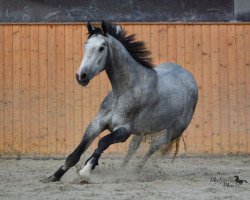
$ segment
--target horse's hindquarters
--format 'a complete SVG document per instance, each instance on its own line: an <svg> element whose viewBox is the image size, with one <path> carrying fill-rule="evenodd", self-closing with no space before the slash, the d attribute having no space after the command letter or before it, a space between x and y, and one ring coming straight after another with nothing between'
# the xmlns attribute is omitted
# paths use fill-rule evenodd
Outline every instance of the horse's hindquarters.
<svg viewBox="0 0 250 200"><path fill-rule="evenodd" d="M190 122L192 118L197 101L198 97L198 92L196 82L193 77L188 71L176 64L173 63L161 64L156 70L158 74L159 82L157 92L155 95L157 95L157 100L154 105L143 108L143 110L138 116L135 120L134 125L136 133L153 133L161 131L167 129L173 125L178 126L182 129L186 129Z"/></svg>

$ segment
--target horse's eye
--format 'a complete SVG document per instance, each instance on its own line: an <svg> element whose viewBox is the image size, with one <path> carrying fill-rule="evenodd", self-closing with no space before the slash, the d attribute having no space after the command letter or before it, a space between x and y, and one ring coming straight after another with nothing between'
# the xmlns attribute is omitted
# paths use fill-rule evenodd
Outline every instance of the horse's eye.
<svg viewBox="0 0 250 200"><path fill-rule="evenodd" d="M99 52L102 52L104 49L104 47L100 47L99 50Z"/></svg>

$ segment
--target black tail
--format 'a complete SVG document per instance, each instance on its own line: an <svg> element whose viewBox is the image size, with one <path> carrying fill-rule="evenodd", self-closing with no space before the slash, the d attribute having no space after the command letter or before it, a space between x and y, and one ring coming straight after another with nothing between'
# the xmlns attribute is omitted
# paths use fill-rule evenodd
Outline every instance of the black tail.
<svg viewBox="0 0 250 200"><path fill-rule="evenodd" d="M243 180L243 182L246 181L244 182L249 183L245 180Z"/></svg>

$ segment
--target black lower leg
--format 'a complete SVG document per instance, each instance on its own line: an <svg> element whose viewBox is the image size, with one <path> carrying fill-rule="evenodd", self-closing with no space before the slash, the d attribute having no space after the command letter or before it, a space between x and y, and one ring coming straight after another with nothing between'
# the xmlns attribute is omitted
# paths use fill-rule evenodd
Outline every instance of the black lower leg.
<svg viewBox="0 0 250 200"><path fill-rule="evenodd" d="M48 178L49 180L55 182L55 181L59 181L63 175L67 172L67 170L74 166L80 159L81 156L86 147L88 141L85 136L82 141L78 146L66 159L65 164L60 167L53 175Z"/></svg>
<svg viewBox="0 0 250 200"><path fill-rule="evenodd" d="M119 128L113 132L101 138L99 142L98 141L98 146L95 150L91 157L88 159L87 160L85 164L91 160L92 166L92 170L98 165L98 161L101 155L110 145L121 142L125 142L129 137L130 135L125 128Z"/></svg>
<svg viewBox="0 0 250 200"><path fill-rule="evenodd" d="M67 170L63 170L63 164L53 175L49 177L49 180L55 182L55 181L59 181L61 177L65 174Z"/></svg>

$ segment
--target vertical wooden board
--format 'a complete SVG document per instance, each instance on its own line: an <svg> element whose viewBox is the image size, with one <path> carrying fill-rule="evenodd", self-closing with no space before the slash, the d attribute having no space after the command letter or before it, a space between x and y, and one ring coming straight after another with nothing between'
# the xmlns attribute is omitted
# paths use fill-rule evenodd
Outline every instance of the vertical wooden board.
<svg viewBox="0 0 250 200"><path fill-rule="evenodd" d="M4 152L4 111L5 107L4 96L4 27L2 24L0 27L0 154L1 156Z"/></svg>
<svg viewBox="0 0 250 200"><path fill-rule="evenodd" d="M176 38L177 42L176 40L177 46L177 56L176 54L177 63L181 65L181 66L185 66L185 33L184 35L185 31L185 25L177 25L176 30Z"/></svg>
<svg viewBox="0 0 250 200"><path fill-rule="evenodd" d="M235 39L236 41L235 34L236 34L235 29L235 25L228 25L228 44L227 42L228 50L228 58L229 78L229 111L230 121L229 125L230 135L230 153L234 154L238 153L238 137L237 116L237 77L236 56L236 46Z"/></svg>
<svg viewBox="0 0 250 200"><path fill-rule="evenodd" d="M156 24L152 24L150 29L151 45L150 43L151 48L151 52L153 60L153 61L156 65L159 64L159 34L158 36L159 32L158 25Z"/></svg>
<svg viewBox="0 0 250 200"><path fill-rule="evenodd" d="M194 46L193 33L193 29L192 25L186 25L185 28L185 67L192 73L193 73L194 57L194 49L193 44ZM189 153L195 153L195 147L196 143L195 130L194 126L195 124L195 120L193 119L190 124L187 130L186 129L187 135L186 141L187 147L188 154ZM197 115L197 110L196 113Z"/></svg>
<svg viewBox="0 0 250 200"><path fill-rule="evenodd" d="M48 48L48 99L48 154L52 155L56 155L57 153L57 70L58 72L57 67L60 68L60 66L57 66L56 43L56 25L50 25L46 28L48 28L48 42L47 40ZM60 77L58 81L60 81L61 77ZM62 59L64 58L59 58Z"/></svg>
<svg viewBox="0 0 250 200"><path fill-rule="evenodd" d="M245 55L244 51L245 46L244 35L245 34L244 25L236 25L236 46L237 50L236 52L237 72L237 84L238 104L237 108L238 114L238 124L239 144L239 153L244 153L247 151L247 147L246 140L247 142L246 131L247 133L246 126L246 97L246 82L245 77L246 79L245 72L246 74L245 61Z"/></svg>
<svg viewBox="0 0 250 200"><path fill-rule="evenodd" d="M15 77L13 81L13 154L16 155L20 155L21 153L21 145L22 147L21 140L21 136L22 132L21 131L21 76L22 72L21 69L21 57L22 59L21 52L21 26L19 25L13 25L13 31L12 29L13 39L13 72L15 75Z"/></svg>
<svg viewBox="0 0 250 200"><path fill-rule="evenodd" d="M75 146L79 144L81 140L83 131L82 121L83 117L82 112L82 86L81 86L78 84L74 84L74 130L74 144ZM73 49L74 47L73 52L74 63L73 61L74 67L74 71L75 73L78 69L79 68L82 56L81 53L81 48L82 44L81 37L81 29L80 25L74 25L73 30Z"/></svg>
<svg viewBox="0 0 250 200"><path fill-rule="evenodd" d="M168 44L168 62L176 62L177 58L177 49L176 32L176 26L174 25L168 25L168 40L167 38Z"/></svg>
<svg viewBox="0 0 250 200"><path fill-rule="evenodd" d="M203 71L203 100L204 112L203 110L204 116L204 129L203 127L204 132L203 136L204 136L203 140L205 153L211 154L212 152L212 143L213 145L212 136L212 128L211 124L212 120L212 113L211 94L211 90L212 92L211 85L211 36L210 25L202 25L202 51Z"/></svg>
<svg viewBox="0 0 250 200"><path fill-rule="evenodd" d="M184 25L177 25L176 28L176 42L177 46L176 48L177 56L176 54L177 63L180 65L185 67L185 33L184 35L185 30ZM183 140L184 140L185 142L187 137L186 130L183 134L183 139L180 144L180 153L186 153L186 151ZM165 26L167 26L166 24Z"/></svg>
<svg viewBox="0 0 250 200"><path fill-rule="evenodd" d="M4 126L5 134L4 138L5 154L10 155L12 154L12 136L13 132L12 128L13 124L12 125L13 115L13 110L12 105L13 101L12 86L13 75L12 62L12 25L8 25L4 26L4 104L5 102L4 109Z"/></svg>
<svg viewBox="0 0 250 200"><path fill-rule="evenodd" d="M195 128L195 142L196 152L197 154L201 153L205 150L204 147L204 96L203 91L204 93L203 80L203 76L205 76L206 75L202 72L204 67L202 61L203 51L202 53L203 37L202 26L200 25L193 25L193 29L194 47L194 76L197 82L199 91L198 103L197 104L193 122L194 122ZM189 47L187 45L185 45L185 49Z"/></svg>
<svg viewBox="0 0 250 200"><path fill-rule="evenodd" d="M250 153L250 56L247 55L250 55L250 25L245 25L245 56L246 78L246 100L247 106L246 104L247 120L247 148L248 148L246 153Z"/></svg>
<svg viewBox="0 0 250 200"><path fill-rule="evenodd" d="M31 79L31 155L39 155L39 105L39 80L39 69L38 44L39 44L38 37L39 34L37 25L34 25L30 26L30 51Z"/></svg>
<svg viewBox="0 0 250 200"><path fill-rule="evenodd" d="M151 39L150 35L151 31L150 32L150 28L151 30L150 25L146 25L145 24L141 25L141 35L142 33L141 38L141 40L144 41L145 44L148 49L151 50ZM154 64L156 64L155 62Z"/></svg>
<svg viewBox="0 0 250 200"><path fill-rule="evenodd" d="M229 97L228 99L229 92L228 81L229 83L228 74L228 67L227 58L228 60L227 53L227 25L220 25L219 28L219 53L220 83L220 93L221 121L221 134L222 138L221 142L223 153L227 153L229 150Z"/></svg>
<svg viewBox="0 0 250 200"><path fill-rule="evenodd" d="M65 69L64 56L65 58L64 31L64 25L57 25L56 28L56 61L57 69L56 78L57 86L56 84L57 91L56 89L57 95L57 99L56 103L57 107L57 124L56 122L57 130L57 154L61 155L65 154L65 121L65 72L64 67Z"/></svg>
<svg viewBox="0 0 250 200"><path fill-rule="evenodd" d="M74 84L76 84L74 77L75 77L73 57L73 27L72 25L68 25L66 26L65 27L65 116L66 124L65 122L66 140L66 152L67 154L71 153L74 147L74 123L73 125L74 119L74 106L73 102L74 90Z"/></svg>
<svg viewBox="0 0 250 200"><path fill-rule="evenodd" d="M142 41L142 28L140 24L135 24L137 25L133 25L133 34L135 34L136 38L136 40Z"/></svg>
<svg viewBox="0 0 250 200"><path fill-rule="evenodd" d="M48 79L47 75L48 69L48 43L47 26L45 25L40 25L39 28L39 135L39 151L41 155L44 155L48 153L48 112L47 114L48 108L48 96L47 98L48 92L48 87L47 89Z"/></svg>
<svg viewBox="0 0 250 200"><path fill-rule="evenodd" d="M30 72L31 74L30 67L30 35L29 28L31 28L27 25L22 25L22 57L21 61L22 65L22 79L21 83L22 87L22 97L21 95L22 101L22 150L23 154L28 155L30 154L30 149L31 151L30 144L30 133L31 135L30 126L31 122L30 113L31 115L30 102Z"/></svg>
<svg viewBox="0 0 250 200"><path fill-rule="evenodd" d="M221 142L220 121L220 83L219 79L220 75L219 64L219 26L217 25L211 25L211 71L212 91L211 95L212 101L212 120L213 140L213 153L218 154L222 152L221 146Z"/></svg>
<svg viewBox="0 0 250 200"><path fill-rule="evenodd" d="M168 58L167 56L168 48L168 36L167 25L158 25L159 31L159 37L157 42L159 43L159 51L158 49L159 53L158 53L159 55L159 63L167 62Z"/></svg>

